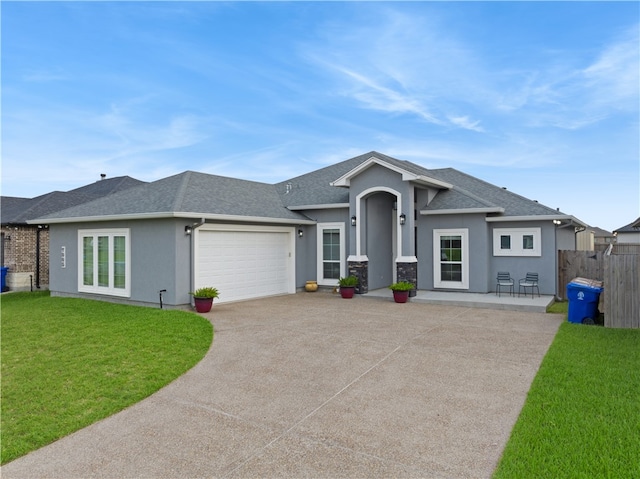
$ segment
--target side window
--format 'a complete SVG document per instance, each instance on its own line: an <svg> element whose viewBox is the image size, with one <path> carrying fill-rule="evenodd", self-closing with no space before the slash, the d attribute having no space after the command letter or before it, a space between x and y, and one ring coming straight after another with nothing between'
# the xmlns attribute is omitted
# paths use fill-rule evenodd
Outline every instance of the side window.
<svg viewBox="0 0 640 479"><path fill-rule="evenodd" d="M105 229L101 230L78 230L78 252L79 256L78 291L83 292L128 297L130 293L130 234L129 229Z"/></svg>
<svg viewBox="0 0 640 479"><path fill-rule="evenodd" d="M493 252L494 256L541 256L541 228L495 228L493 231Z"/></svg>

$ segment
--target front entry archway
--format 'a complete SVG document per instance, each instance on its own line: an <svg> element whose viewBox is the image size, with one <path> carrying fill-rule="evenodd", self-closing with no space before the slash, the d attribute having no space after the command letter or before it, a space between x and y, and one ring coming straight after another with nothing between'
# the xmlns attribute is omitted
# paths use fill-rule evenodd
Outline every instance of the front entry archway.
<svg viewBox="0 0 640 479"><path fill-rule="evenodd" d="M397 202L397 196L388 192L376 192L363 199L366 203L366 222L364 226L366 230L366 253L369 260L368 280L370 289L377 289L386 287L395 281L395 260L398 255L397 251L398 243L396 236L397 231L395 206Z"/></svg>

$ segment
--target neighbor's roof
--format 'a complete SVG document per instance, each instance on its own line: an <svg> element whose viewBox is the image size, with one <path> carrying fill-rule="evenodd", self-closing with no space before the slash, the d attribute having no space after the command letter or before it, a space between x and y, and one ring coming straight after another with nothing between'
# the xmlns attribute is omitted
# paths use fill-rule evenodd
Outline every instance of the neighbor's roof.
<svg viewBox="0 0 640 479"><path fill-rule="evenodd" d="M594 237L609 237L613 236L613 233L598 227L590 227L589 229L594 232Z"/></svg>
<svg viewBox="0 0 640 479"><path fill-rule="evenodd" d="M614 233L626 232L637 233L640 231L640 216L639 218L629 224L615 230L614 229Z"/></svg>
<svg viewBox="0 0 640 479"><path fill-rule="evenodd" d="M257 221L264 220L287 223L296 223L309 222L308 218L284 207L274 185L189 171L120 192L106 197L49 215L41 219L51 223L111 220L118 219L134 219L174 217L240 220L253 219Z"/></svg>

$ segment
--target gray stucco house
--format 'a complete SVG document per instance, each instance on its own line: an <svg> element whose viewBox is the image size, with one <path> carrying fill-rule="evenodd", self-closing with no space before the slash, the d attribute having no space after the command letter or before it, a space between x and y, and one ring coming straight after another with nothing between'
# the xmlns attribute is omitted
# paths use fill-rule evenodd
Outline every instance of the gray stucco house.
<svg viewBox="0 0 640 479"><path fill-rule="evenodd" d="M166 306L181 307L191 303L189 292L202 285L219 288L221 302L297 292L310 279L322 286L335 286L339 277L354 273L360 278L359 293L364 294L402 279L415 282L420 290L445 290L487 293L495 290L497 271L509 271L516 280L530 271L539 272L541 294L556 295L558 249L576 249L576 231L587 226L578 219L451 168L430 170L374 151L277 184L267 184L189 171L139 186L34 220L50 227L50 289L53 295L93 297L149 305L157 304L160 290Z"/></svg>

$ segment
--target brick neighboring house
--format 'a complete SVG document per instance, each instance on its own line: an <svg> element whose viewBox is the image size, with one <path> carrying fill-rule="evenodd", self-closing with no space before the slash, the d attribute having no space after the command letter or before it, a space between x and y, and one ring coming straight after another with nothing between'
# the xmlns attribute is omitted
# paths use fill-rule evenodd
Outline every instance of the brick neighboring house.
<svg viewBox="0 0 640 479"><path fill-rule="evenodd" d="M94 183L66 192L55 191L33 198L26 198L2 196L0 200L1 221L0 238L1 265L8 268L6 279L6 289L15 291L39 289L49 289L49 230L47 224L27 224L27 221L33 219L101 198L109 195L145 183L139 180L126 176L107 179L103 179Z"/></svg>

